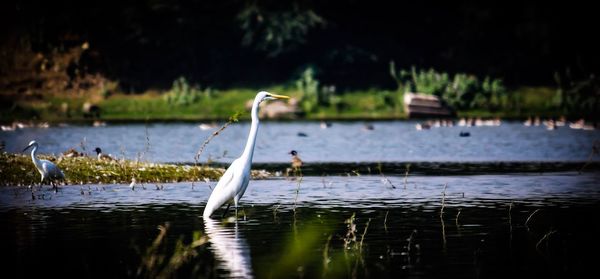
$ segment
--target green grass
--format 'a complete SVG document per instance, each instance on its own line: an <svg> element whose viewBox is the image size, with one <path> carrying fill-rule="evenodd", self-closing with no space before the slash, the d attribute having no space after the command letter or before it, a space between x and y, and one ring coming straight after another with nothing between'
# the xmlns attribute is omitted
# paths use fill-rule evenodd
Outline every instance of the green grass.
<svg viewBox="0 0 600 279"><path fill-rule="evenodd" d="M307 115L307 119L327 119L331 118L340 119L356 119L360 118L371 119L383 119L392 118L401 119L405 118L402 107L402 93L372 89L367 91L354 91L338 95L341 99L339 107L332 106L320 107L315 111Z"/></svg>
<svg viewBox="0 0 600 279"><path fill-rule="evenodd" d="M168 103L165 99L158 95L119 95L111 97L101 102L100 105L103 110L102 117L107 120L114 119L134 119L138 120L143 119L220 119L227 118L238 111L245 111L245 102L254 97L255 92L251 90L234 90L214 93L219 97L203 98L196 102L188 105L173 105Z"/></svg>
<svg viewBox="0 0 600 279"><path fill-rule="evenodd" d="M138 183L164 183L188 181L203 181L207 179L214 181L218 180L225 169L205 166L190 166L167 164L160 164L122 160L109 162L101 161L91 157L60 158L44 155L41 158L53 161L65 174L68 185L122 183L129 184L134 177ZM40 175L34 166L29 156L20 154L13 154L2 152L0 156L0 185L20 186L31 185L36 185L40 183ZM267 177L269 173L255 169L252 173L254 180Z"/></svg>
<svg viewBox="0 0 600 279"><path fill-rule="evenodd" d="M201 121L206 120L227 119L237 112L243 112L241 119L250 119L245 106L247 101L252 99L259 89L241 89L212 90L210 96L203 96L194 102L187 104L169 104L163 94L153 91L143 94L114 94L105 98L94 97L101 109L101 120L142 121L179 120ZM371 89L362 91L354 91L335 94L336 104L323 105L305 113L304 118L311 119L406 119L402 106L402 94L392 91ZM547 116L557 116L565 114L558 109L556 92L555 88L541 87L523 87L510 92L507 106L494 111L484 110L466 110L458 111L458 117L484 117L525 118L532 115ZM44 100L28 101L19 101L16 106L0 111L0 120L6 122L17 120L33 120L54 122L67 121L85 121L81 108L87 97L82 96L60 96L46 96ZM294 97L300 101L303 94L296 89L280 86L267 88L266 90ZM64 103L68 104L70 117L60 110Z"/></svg>

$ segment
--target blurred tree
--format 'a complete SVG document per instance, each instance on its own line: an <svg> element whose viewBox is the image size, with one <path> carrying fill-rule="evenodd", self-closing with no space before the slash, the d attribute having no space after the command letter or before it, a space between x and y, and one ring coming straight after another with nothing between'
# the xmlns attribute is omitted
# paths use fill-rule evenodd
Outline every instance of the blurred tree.
<svg viewBox="0 0 600 279"><path fill-rule="evenodd" d="M265 6L261 6L255 2L248 4L241 10L237 16L239 26L243 33L242 41L242 45L248 47L252 47L257 50L265 52L269 57L275 57L283 53L294 49L306 43L307 34L313 29L324 26L327 21L312 10L307 8L301 8L297 1L293 1L290 8L286 6L274 8Z"/></svg>

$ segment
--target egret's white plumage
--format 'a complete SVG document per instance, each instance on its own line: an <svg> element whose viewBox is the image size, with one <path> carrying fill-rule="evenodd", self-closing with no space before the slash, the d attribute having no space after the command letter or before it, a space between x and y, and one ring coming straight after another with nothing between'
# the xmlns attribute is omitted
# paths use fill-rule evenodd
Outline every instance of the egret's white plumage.
<svg viewBox="0 0 600 279"><path fill-rule="evenodd" d="M203 215L204 218L208 218L219 208L224 204L233 202L236 209L236 215L239 201L243 195L248 185L250 178L250 173L255 143L259 124L258 111L260 103L265 100L282 99L287 99L290 97L280 95L272 94L261 90L256 96L254 100L251 112L252 122L247 142L244 151L241 156L232 162L232 163L220 179L208 200Z"/></svg>
<svg viewBox="0 0 600 279"><path fill-rule="evenodd" d="M34 164L36 168L41 175L41 183L47 180L52 184L56 180L63 180L65 177L63 172L53 163L47 160L38 159L36 156L39 145L36 141L31 141L27 147L23 151L27 150L28 148L33 147L31 153L31 157Z"/></svg>

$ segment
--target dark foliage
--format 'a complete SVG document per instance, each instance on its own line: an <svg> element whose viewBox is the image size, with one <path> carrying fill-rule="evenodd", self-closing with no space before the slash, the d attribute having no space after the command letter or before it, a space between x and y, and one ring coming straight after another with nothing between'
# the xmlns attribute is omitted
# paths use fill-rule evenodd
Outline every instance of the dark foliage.
<svg viewBox="0 0 600 279"><path fill-rule="evenodd" d="M466 72L502 78L509 85L555 85L553 74L571 67L589 73L598 72L600 56L596 54L600 45L595 41L596 27L593 4L563 3L503 3L407 1L260 1L238 0L212 1L188 0L175 1L157 0L127 1L71 1L11 0L0 3L0 44L2 59L0 73L10 72L15 51L30 48L35 52L48 53L64 51L88 41L90 46L77 65L82 71L102 73L109 78L118 80L124 90L139 91L151 87L168 88L175 79L184 74L191 82L221 87L238 86L259 86L284 82L308 64L317 66L322 84L335 84L340 88L383 87L394 88L394 82L387 73L389 61L394 60L399 68L433 68L452 73Z"/></svg>

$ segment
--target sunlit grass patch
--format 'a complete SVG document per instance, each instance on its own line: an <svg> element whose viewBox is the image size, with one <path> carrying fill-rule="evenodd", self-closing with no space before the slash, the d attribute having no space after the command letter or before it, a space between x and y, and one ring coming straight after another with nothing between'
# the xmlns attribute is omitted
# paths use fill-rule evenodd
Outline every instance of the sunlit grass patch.
<svg viewBox="0 0 600 279"><path fill-rule="evenodd" d="M67 184L87 184L130 183L134 177L137 183L162 183L191 181L218 180L225 169L211 167L203 165L193 166L130 161L131 160L107 161L101 161L91 157L57 158L45 155L39 157L55 162L65 175ZM40 175L34 166L29 156L18 154L0 153L0 185L24 186L40 184ZM267 172L257 170L252 173L254 178L264 178L271 175Z"/></svg>
<svg viewBox="0 0 600 279"><path fill-rule="evenodd" d="M163 120L168 119L187 120L208 119L226 119L231 115L240 111L245 111L245 103L254 98L256 92L252 90L244 89L240 90L214 91L212 94L216 97L207 96L203 96L192 102L182 104L174 102L170 102L161 95L156 94L150 95L114 95L100 103L100 105L103 111L102 118L109 120L112 119L159 119Z"/></svg>

